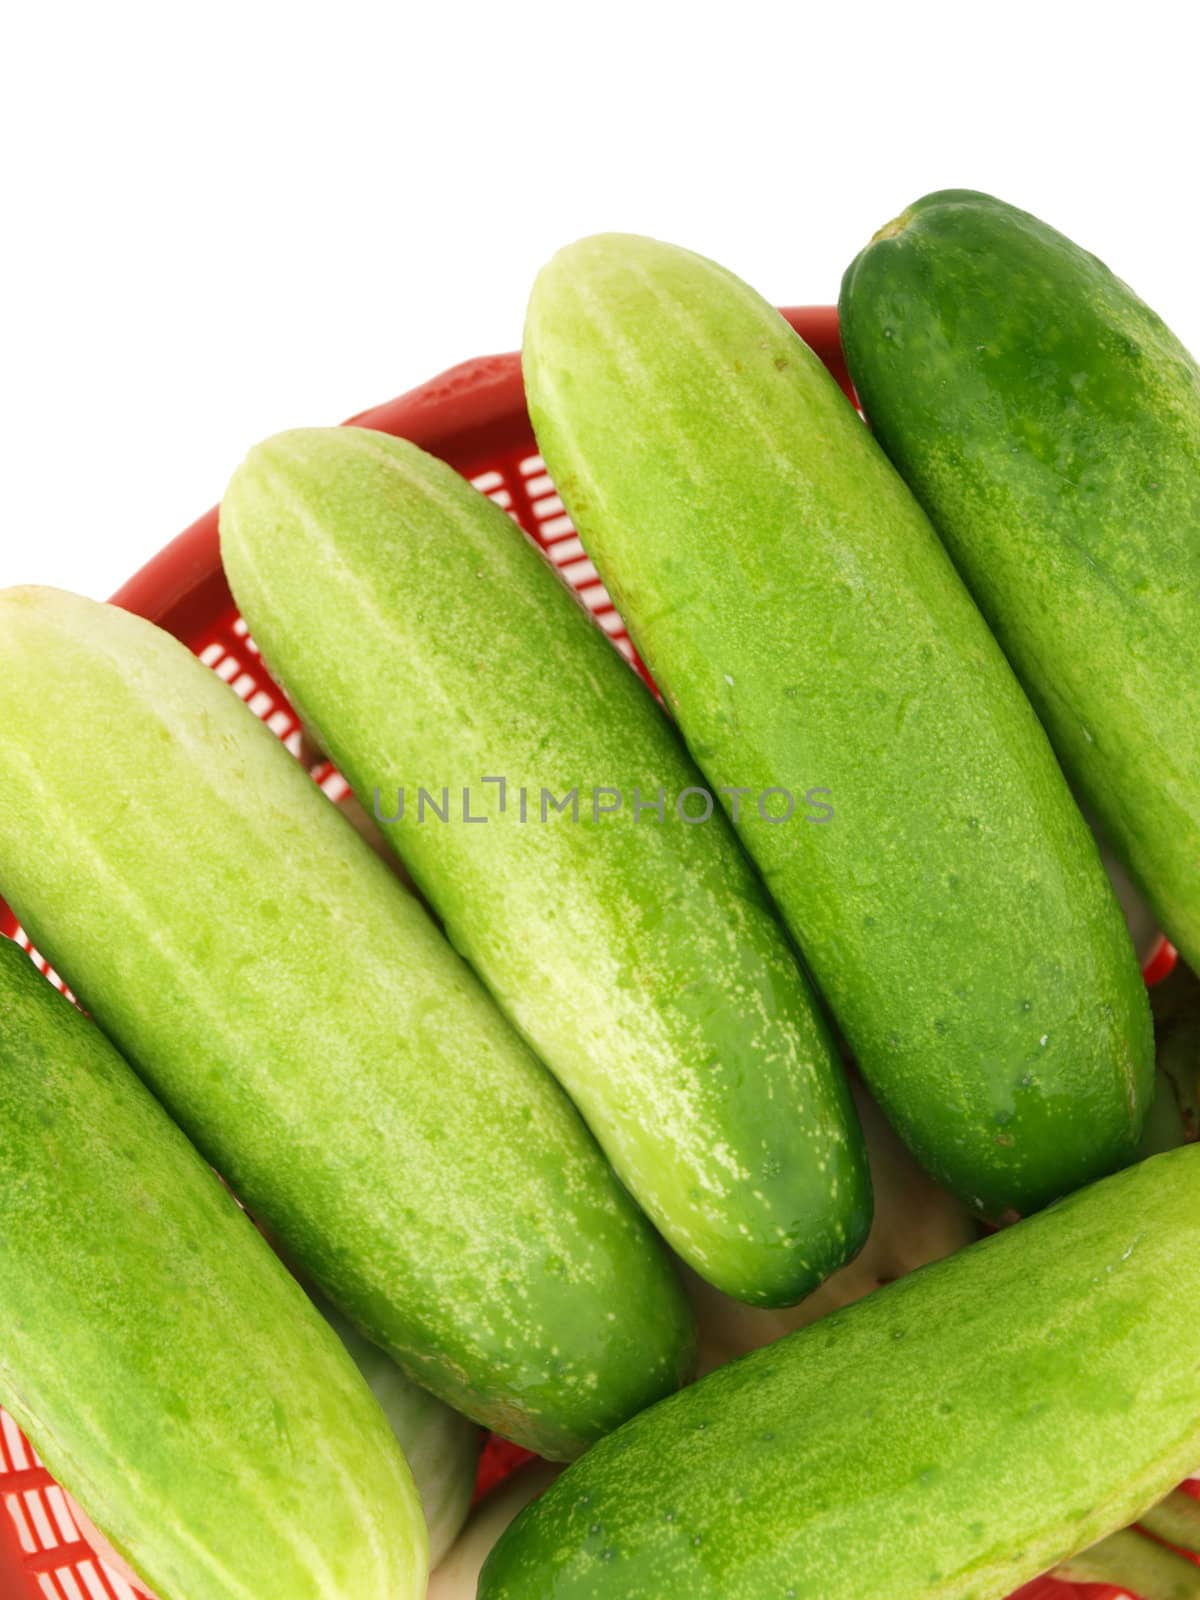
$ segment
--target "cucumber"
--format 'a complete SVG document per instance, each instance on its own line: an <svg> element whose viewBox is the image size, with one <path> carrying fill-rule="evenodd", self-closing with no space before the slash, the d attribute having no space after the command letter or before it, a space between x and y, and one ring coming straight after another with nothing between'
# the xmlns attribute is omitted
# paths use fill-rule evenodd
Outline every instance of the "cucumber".
<svg viewBox="0 0 1200 1600"><path fill-rule="evenodd" d="M1200 1569L1190 1560L1134 1529L1126 1529L1116 1533L1054 1570L1053 1577L1060 1582L1104 1586L1147 1600L1200 1600Z"/></svg>
<svg viewBox="0 0 1200 1600"><path fill-rule="evenodd" d="M1200 367L1152 311L1096 258L1033 217L985 194L947 190L926 196L882 230L847 271L840 301L847 360L877 436L926 508L1038 711L1064 768L1140 886L1172 939L1193 965L1200 964L1200 424Z"/></svg>
<svg viewBox="0 0 1200 1600"><path fill-rule="evenodd" d="M628 1188L672 1246L704 1277L738 1298L766 1305L793 1304L856 1253L870 1223L869 1179L848 1089L814 997L734 835L655 700L512 520L449 467L406 441L355 428L293 431L260 444L235 474L221 506L222 557L236 599L267 662L307 725L369 805L453 942L573 1099ZM662 796L662 811L634 812L636 799ZM443 821L423 805L423 791L446 808Z"/></svg>
<svg viewBox="0 0 1200 1600"><path fill-rule="evenodd" d="M573 1466L506 1532L483 1569L479 1600L653 1600L670 1595L705 1600L993 1600L1135 1519L1194 1467L1200 1451L1200 1275L1189 1268L1200 1250L1200 1147L1186 1146L1126 1170L713 1374L628 1423Z"/></svg>
<svg viewBox="0 0 1200 1600"><path fill-rule="evenodd" d="M531 414L549 472L701 767L736 816L742 838L837 1018L877 1100L930 1173L985 1215L1027 1211L1130 1158L1152 1092L1152 1042L1147 1003L1128 935L1088 834L1031 708L924 516L825 368L775 311L732 275L688 251L616 234L582 241L559 253L537 278L528 313L524 367ZM820 790L823 812L800 805Z"/></svg>
<svg viewBox="0 0 1200 1600"><path fill-rule="evenodd" d="M1147 1533L1193 1555L1200 1555L1200 1497L1190 1492L1184 1487L1171 1493L1140 1517L1140 1525ZM1200 1584L1200 1573L1196 1573L1196 1581Z"/></svg>
<svg viewBox="0 0 1200 1600"><path fill-rule="evenodd" d="M100 1032L44 980L16 944L0 939L0 1398L26 1432L47 1466L163 1600L418 1600L425 1593L426 1537L417 1493L402 1453L373 1398L339 1342L221 1184Z"/></svg>
<svg viewBox="0 0 1200 1600"><path fill-rule="evenodd" d="M237 696L172 637L130 613L51 590L19 589L0 594L0 887L34 941L287 1256L415 1381L466 1414L547 1456L570 1456L679 1382L691 1359L691 1315L663 1252L561 1091L510 1028L422 908Z"/></svg>
<svg viewBox="0 0 1200 1600"><path fill-rule="evenodd" d="M318 1297L317 1306L337 1333L383 1411L407 1461L418 1492L428 1534L430 1567L436 1567L454 1543L467 1517L473 1499L482 1440L479 1427L406 1378L393 1359L368 1340L332 1306Z"/></svg>

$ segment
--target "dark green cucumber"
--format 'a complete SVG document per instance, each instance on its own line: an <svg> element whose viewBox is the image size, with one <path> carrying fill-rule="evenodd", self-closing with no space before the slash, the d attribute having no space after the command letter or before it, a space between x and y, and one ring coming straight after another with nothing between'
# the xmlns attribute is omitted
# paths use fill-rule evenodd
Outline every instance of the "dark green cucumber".
<svg viewBox="0 0 1200 1600"><path fill-rule="evenodd" d="M984 194L949 190L920 200L878 234L846 273L841 299L843 338L852 374L877 436L922 502L1021 679L1068 773L1178 946L1195 966L1200 958L1200 368L1155 314L1099 260L1032 216Z"/></svg>
<svg viewBox="0 0 1200 1600"><path fill-rule="evenodd" d="M703 1276L737 1298L771 1306L796 1302L856 1253L870 1221L869 1178L852 1105L827 1029L786 938L728 824L653 698L512 520L449 467L406 441L352 428L289 432L258 446L234 476L221 507L222 557L237 601L272 672L361 797L375 800L386 834L462 953L575 1101L624 1182L674 1248ZM448 810L444 821L422 806L422 789Z"/></svg>
<svg viewBox="0 0 1200 1600"><path fill-rule="evenodd" d="M1028 1210L1129 1159L1152 1091L1152 1047L1147 1003L1129 939L1093 844L1033 711L924 515L825 369L776 312L730 273L686 251L632 236L600 236L565 249L539 275L528 314L524 367L531 412L547 467L703 771L740 806L740 831L885 1111L933 1175L987 1214ZM833 815L818 823L799 798L819 787Z"/></svg>
<svg viewBox="0 0 1200 1600"><path fill-rule="evenodd" d="M626 1424L571 1468L503 1536L483 1570L479 1600L975 1600L993 1600L1139 1517L1200 1460L1200 1183L1200 1147L1189 1146L1132 1167L717 1372Z"/></svg>
<svg viewBox="0 0 1200 1600"><path fill-rule="evenodd" d="M424 910L237 696L172 637L127 612L46 589L15 589L0 595L0 887L35 942L291 1260L416 1381L474 1418L548 1455L569 1456L677 1383L690 1357L690 1315L664 1254L563 1093L525 1047Z"/></svg>
<svg viewBox="0 0 1200 1600"><path fill-rule="evenodd" d="M425 1593L426 1535L413 1479L383 1414L336 1337L225 1189L102 1034L44 980L18 946L0 938L0 1399L25 1430L51 1471L163 1600L414 1600Z"/></svg>

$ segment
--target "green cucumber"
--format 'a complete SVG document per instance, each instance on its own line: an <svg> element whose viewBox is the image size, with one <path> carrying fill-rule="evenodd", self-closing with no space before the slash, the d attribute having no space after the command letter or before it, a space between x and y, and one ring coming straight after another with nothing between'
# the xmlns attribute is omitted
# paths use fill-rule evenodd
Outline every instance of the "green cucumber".
<svg viewBox="0 0 1200 1600"><path fill-rule="evenodd" d="M504 1535L483 1570L479 1600L660 1600L897 1600L994 1600L1135 1519L1192 1469L1200 1455L1200 1272L1200 1147L1188 1146L1136 1165L717 1372L631 1421L570 1468Z"/></svg>
<svg viewBox="0 0 1200 1600"><path fill-rule="evenodd" d="M52 590L15 589L0 595L0 886L26 930L164 1104L285 1252L370 1339L393 1355L409 1376L460 1411L546 1455L569 1456L678 1383L690 1360L691 1325L682 1293L660 1247L557 1085L527 1050L422 908L237 696L175 640L139 617Z"/></svg>
<svg viewBox="0 0 1200 1600"><path fill-rule="evenodd" d="M15 943L0 941L0 1397L47 1465L162 1600L414 1600L425 1594L427 1536L410 1472L382 1413L339 1342L221 1184L98 1029L47 983Z"/></svg>
<svg viewBox="0 0 1200 1600"><path fill-rule="evenodd" d="M384 831L457 947L570 1094L624 1182L668 1241L703 1276L738 1298L767 1305L793 1304L846 1262L861 1245L870 1221L869 1179L853 1109L828 1031L786 938L728 824L653 698L511 518L446 465L406 441L354 428L294 431L259 444L233 477L221 509L222 558L236 599L267 662L316 738L383 821ZM443 821L420 800L424 791L447 812ZM638 796L663 810L633 810Z"/></svg>
<svg viewBox="0 0 1200 1600"><path fill-rule="evenodd" d="M702 769L738 811L740 832L886 1114L932 1174L986 1215L1028 1210L1131 1158L1152 1089L1152 1043L1147 1001L1127 932L1090 837L1034 714L924 515L821 363L774 310L732 275L688 251L616 234L582 241L559 253L536 280L526 327L524 380L546 466ZM801 815L800 796L822 788L831 816Z"/></svg>
<svg viewBox="0 0 1200 1600"><path fill-rule="evenodd" d="M1025 212L978 192L947 191L926 196L881 231L847 271L841 297L843 334L849 366L878 439L921 500L1032 700L1069 777L1142 888L1169 935L1193 965L1200 964L1200 380L1200 367L1154 313L1096 258Z"/></svg>
<svg viewBox="0 0 1200 1600"><path fill-rule="evenodd" d="M454 1543L467 1517L474 1495L482 1437L479 1427L428 1392L410 1381L386 1353L368 1340L333 1307L318 1296L317 1306L336 1332L377 1400L403 1451L417 1488L428 1533L430 1567L436 1567Z"/></svg>

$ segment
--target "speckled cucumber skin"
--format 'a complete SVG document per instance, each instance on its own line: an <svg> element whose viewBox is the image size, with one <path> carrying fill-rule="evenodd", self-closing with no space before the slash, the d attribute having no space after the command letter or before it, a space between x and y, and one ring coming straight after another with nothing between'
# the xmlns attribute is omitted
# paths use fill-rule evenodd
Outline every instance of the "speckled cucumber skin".
<svg viewBox="0 0 1200 1600"><path fill-rule="evenodd" d="M385 818L405 810L383 829L462 953L578 1105L621 1178L666 1238L697 1271L735 1297L769 1306L797 1302L858 1251L870 1222L870 1185L857 1122L827 1028L788 942L722 812L696 825L680 820L675 798L691 788L690 814L702 814L704 781L654 700L510 517L443 463L402 439L341 427L284 434L257 447L232 479L221 510L223 561L237 600L272 671L358 793ZM453 800L446 823L418 810L419 788ZM556 798L578 791L578 819L540 807L543 788ZM595 814L594 794L602 785L623 797L615 815ZM663 793L663 815L633 812L635 790L652 802Z"/></svg>
<svg viewBox="0 0 1200 1600"><path fill-rule="evenodd" d="M1200 1147L1189 1146L1128 1169L719 1371L633 1420L575 1464L502 1538L483 1570L479 1600L983 1600L994 1600L1139 1516L1200 1460L1200 1274L1190 1269L1200 1250Z"/></svg>
<svg viewBox="0 0 1200 1600"><path fill-rule="evenodd" d="M425 1593L426 1537L419 1499L402 1454L378 1406L339 1342L227 1192L102 1034L45 981L19 947L0 938L0 1399L27 1432L46 1464L163 1600L417 1600Z"/></svg>
<svg viewBox="0 0 1200 1600"><path fill-rule="evenodd" d="M1098 259L1033 217L985 194L949 190L924 197L880 233L847 271L840 300L847 360L877 436L925 506L1035 705L1066 770L1150 900L1165 929L1194 966L1200 957L1200 367L1156 315Z"/></svg>
<svg viewBox="0 0 1200 1600"><path fill-rule="evenodd" d="M0 886L27 930L180 1124L300 1268L416 1381L467 1414L544 1454L567 1458L678 1382L690 1359L691 1322L658 1241L616 1180L567 1098L517 1037L424 910L240 700L176 640L134 615L52 590L19 588L0 595Z"/></svg>
<svg viewBox="0 0 1200 1600"><path fill-rule="evenodd" d="M536 280L526 325L525 376L532 418L550 472L700 765L714 785L745 788L739 832L841 1025L878 1101L929 1171L983 1213L1025 1212L1129 1159L1152 1089L1152 1047L1148 1008L1132 947L1094 848L1035 716L927 520L826 370L773 309L731 274L692 253L650 240L614 234L581 241L558 254ZM764 822L752 797L775 787L827 787L835 816L824 826Z"/></svg>

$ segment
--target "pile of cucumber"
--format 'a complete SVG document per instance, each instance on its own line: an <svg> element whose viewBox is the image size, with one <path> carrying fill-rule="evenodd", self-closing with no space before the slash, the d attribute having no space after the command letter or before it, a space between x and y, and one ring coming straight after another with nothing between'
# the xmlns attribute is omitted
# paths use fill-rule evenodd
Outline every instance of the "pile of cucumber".
<svg viewBox="0 0 1200 1600"><path fill-rule="evenodd" d="M534 283L523 350L528 405L548 471L662 695L659 704L505 513L415 444L358 428L296 430L261 443L235 473L221 508L221 557L238 607L311 737L345 774L405 870L398 876L243 704L176 640L133 614L46 588L0 592L0 891L87 1013L50 988L15 946L0 948L0 1397L112 1548L162 1600L412 1600L460 1599L595 1600L998 1600L1050 1569L1164 1600L1200 1597L1196 1502L1170 1492L1200 1458L1200 992L1178 976L1155 1026L1131 940L1083 805L1190 967L1200 968L1200 370L1155 316L1095 259L1029 215L980 194L950 190L922 200L876 234L843 281L843 345L869 427L786 321L735 276L695 254L641 237L605 234L562 250ZM568 1469L537 1468L466 1524L482 1426Z"/></svg>

